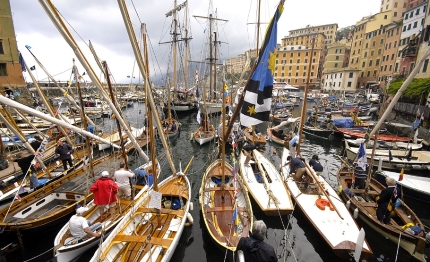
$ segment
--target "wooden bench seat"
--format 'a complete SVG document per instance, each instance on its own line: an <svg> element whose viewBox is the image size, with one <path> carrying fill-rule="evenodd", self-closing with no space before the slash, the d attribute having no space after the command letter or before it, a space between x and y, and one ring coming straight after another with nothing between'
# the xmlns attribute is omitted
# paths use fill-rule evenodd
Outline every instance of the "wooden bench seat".
<svg viewBox="0 0 430 262"><path fill-rule="evenodd" d="M149 242L146 236L133 235L129 235L119 234L118 235L114 237L113 242L130 242L143 243L147 243ZM159 245L165 248L169 248L172 243L173 239L168 239L153 237L151 237L150 242L153 245Z"/></svg>
<svg viewBox="0 0 430 262"><path fill-rule="evenodd" d="M207 212L211 212L228 211L233 211L234 209L234 207L232 206L227 206L225 207L216 207L206 208L205 211ZM238 207L239 212L240 211L244 211L245 209L242 207Z"/></svg>
<svg viewBox="0 0 430 262"><path fill-rule="evenodd" d="M204 190L205 192L216 191L223 191L221 190L229 191L233 191L236 189L233 187L229 187L225 186L227 187L217 187L205 188Z"/></svg>
<svg viewBox="0 0 430 262"><path fill-rule="evenodd" d="M366 202L358 201L358 204L359 202L361 206L366 207L376 207L376 203L374 202Z"/></svg>
<svg viewBox="0 0 430 262"><path fill-rule="evenodd" d="M351 189L349 190L355 194L363 194L365 193L365 189ZM380 194L376 191L370 190L367 192L367 194L372 195L378 195Z"/></svg>
<svg viewBox="0 0 430 262"><path fill-rule="evenodd" d="M182 210L175 210L163 208L160 211L161 214L167 214L174 215L182 217L184 216L184 211ZM158 211L158 210L154 208L150 208L143 207L136 209L136 212L149 213L157 213Z"/></svg>

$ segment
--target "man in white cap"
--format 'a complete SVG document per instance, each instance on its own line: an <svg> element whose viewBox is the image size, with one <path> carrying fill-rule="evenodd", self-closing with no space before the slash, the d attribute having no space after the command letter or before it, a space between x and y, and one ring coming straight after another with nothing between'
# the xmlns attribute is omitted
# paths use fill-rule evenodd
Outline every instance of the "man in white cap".
<svg viewBox="0 0 430 262"><path fill-rule="evenodd" d="M117 200L116 195L119 189L117 184L112 180L114 179L109 178L109 174L108 171L103 171L100 178L91 186L90 191L94 193L94 203L99 206L100 216L104 216L105 208L108 208L111 216L113 218L115 214L115 207Z"/></svg>
<svg viewBox="0 0 430 262"><path fill-rule="evenodd" d="M69 224L70 232L74 237L79 239L80 240L81 240L89 236L90 237L100 237L101 233L95 232L92 231L99 227L100 227L100 223L97 223L93 225L89 226L89 222L83 217L83 214L88 211L88 207L78 207L80 208L76 209L76 214L71 217L69 221Z"/></svg>

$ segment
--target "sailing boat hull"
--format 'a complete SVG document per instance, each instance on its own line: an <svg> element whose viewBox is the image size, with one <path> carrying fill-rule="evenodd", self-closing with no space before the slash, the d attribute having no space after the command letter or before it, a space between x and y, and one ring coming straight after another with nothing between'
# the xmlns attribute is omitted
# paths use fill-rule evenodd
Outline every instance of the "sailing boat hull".
<svg viewBox="0 0 430 262"><path fill-rule="evenodd" d="M148 207L151 200L151 191L147 197L141 198L119 223L118 225L99 247L90 261L116 261L126 254L132 254L139 257L127 257L127 259L135 261L161 261L166 262L170 260L180 239L182 233L184 229L190 205L191 197L191 190L188 178L184 175L173 175L162 181L159 185L159 191L162 195L164 206L160 211L160 222L157 221L157 209ZM164 199L171 199L174 195L182 198L182 208L174 210L170 207ZM146 252L139 251L141 247L144 249L147 241L151 241L152 247ZM152 229L157 223L161 224L156 228Z"/></svg>
<svg viewBox="0 0 430 262"><path fill-rule="evenodd" d="M224 166L225 186L220 186L222 174L222 159L217 159L207 168L202 179L202 183L199 194L199 200L204 222L209 233L218 247L224 251L232 252L236 251L237 244L243 231L249 230L253 222L253 216L252 209L247 190L240 179L235 180L232 172L233 168L231 165L225 162ZM239 214L233 216L236 205ZM234 228L237 226L237 233Z"/></svg>
<svg viewBox="0 0 430 262"><path fill-rule="evenodd" d="M173 104L175 105L171 106L171 109L177 112L187 112L195 109L195 108L194 104Z"/></svg>
<svg viewBox="0 0 430 262"><path fill-rule="evenodd" d="M427 172L430 168L430 151L412 151L412 159L409 161L406 160L407 151L401 150L390 150L393 158L391 161L389 158L389 150L381 150L377 149L373 158L375 165L381 165L382 169L394 170L399 171L402 169L405 171L410 172L414 171L417 172ZM356 158L359 148L351 147L345 139L345 148L348 159L352 160ZM368 163L370 163L372 158L371 153L366 153Z"/></svg>
<svg viewBox="0 0 430 262"><path fill-rule="evenodd" d="M402 230L402 226L408 223L412 223L416 225L421 225L423 231L423 224L413 211L401 200L401 206L395 207L394 210L396 216L392 216L391 223L389 224L383 224L376 218L376 203L373 199L380 194L380 193L385 187L374 179L372 178L369 182L369 189L366 194L367 196L364 195L364 189L356 189L350 188L353 174L347 167L341 167L338 172L337 177L340 188L340 195L344 202L349 202L351 212L358 212L358 217L364 221L368 225L380 234L395 243L398 244L413 256L420 261L426 261L424 257L425 244L426 240L422 237L406 233ZM352 198L347 192L354 194ZM401 239L399 242L399 235Z"/></svg>
<svg viewBox="0 0 430 262"><path fill-rule="evenodd" d="M254 159L249 161L249 166L245 166L246 157L243 152L240 154L239 163L239 168L242 180L255 201L264 213L269 216L289 215L294 209L290 194L283 181L279 173L270 161L261 154L257 150L253 150Z"/></svg>
<svg viewBox="0 0 430 262"><path fill-rule="evenodd" d="M338 256L342 258L348 259L355 250L356 242L360 232L358 226L346 207L343 202L339 201L338 196L332 187L320 176L316 176L311 168L307 165L306 176L313 178L309 180L295 181L290 174L290 168L287 159L290 153L288 149L284 148L281 162L282 172L287 186L291 193L292 197L300 208L308 220L334 252ZM365 259L373 253L365 240L361 252L361 259ZM322 186L328 195L322 193L318 183ZM318 204L332 202L329 206Z"/></svg>
<svg viewBox="0 0 430 262"><path fill-rule="evenodd" d="M205 102L200 102L199 105L203 107L201 108L206 108L206 112L208 112L208 114L217 114L221 113L222 109L222 103L217 103L209 102L203 103Z"/></svg>

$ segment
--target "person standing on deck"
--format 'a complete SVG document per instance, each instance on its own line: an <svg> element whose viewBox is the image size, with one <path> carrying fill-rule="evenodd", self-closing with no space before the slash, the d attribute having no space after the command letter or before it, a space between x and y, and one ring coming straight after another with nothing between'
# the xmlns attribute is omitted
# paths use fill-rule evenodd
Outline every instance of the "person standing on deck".
<svg viewBox="0 0 430 262"><path fill-rule="evenodd" d="M17 153L17 158L13 161L16 162L22 171L23 175L24 175L28 174L30 178L30 187L31 187L35 188L39 186L39 182L37 177L35 168L33 167L32 162L35 157L34 155L23 156L23 153Z"/></svg>
<svg viewBox="0 0 430 262"><path fill-rule="evenodd" d="M274 262L278 261L274 248L271 245L264 242L264 238L266 237L267 227L265 223L261 220L254 221L252 232L249 237L244 237L240 238L237 246L237 250L241 250L243 252L246 262Z"/></svg>
<svg viewBox="0 0 430 262"><path fill-rule="evenodd" d="M115 210L114 208L116 204L117 200L116 195L118 192L118 186L109 176L108 171L103 171L100 178L91 186L90 191L94 193L94 203L99 206L99 210L100 216L103 216L105 212L106 207L109 211L112 218L113 218L115 214Z"/></svg>
<svg viewBox="0 0 430 262"><path fill-rule="evenodd" d="M395 178L387 177L386 180L387 187L383 190L381 192L377 201L377 209L376 214L379 221L385 224L390 224L391 218L391 212L394 208L397 200L399 197L400 192L398 189L397 191L396 182Z"/></svg>
<svg viewBox="0 0 430 262"><path fill-rule="evenodd" d="M287 160L288 162L284 165L289 164L290 166L290 174L294 174L294 179L300 181L306 170L304 163L302 159L289 156L288 155Z"/></svg>
<svg viewBox="0 0 430 262"><path fill-rule="evenodd" d="M136 177L132 170L125 170L125 163L120 163L120 169L115 172L114 175L115 181L119 188L118 196L130 200L131 198L131 191L130 178Z"/></svg>
<svg viewBox="0 0 430 262"><path fill-rule="evenodd" d="M296 157L296 150L299 140L299 136L298 134L291 138L291 140L289 142L289 148L290 154L292 157Z"/></svg>
<svg viewBox="0 0 430 262"><path fill-rule="evenodd" d="M37 135L35 136L34 137L35 140L30 143L31 147L35 150L33 151L37 151L41 145L42 144L42 140L40 136Z"/></svg>
<svg viewBox="0 0 430 262"><path fill-rule="evenodd" d="M55 149L55 153L60 156L59 157L63 164L64 170L67 170L67 165L68 163L70 167L74 167L73 166L72 158L71 157L73 148L69 145L61 140L58 140L57 143L57 148Z"/></svg>

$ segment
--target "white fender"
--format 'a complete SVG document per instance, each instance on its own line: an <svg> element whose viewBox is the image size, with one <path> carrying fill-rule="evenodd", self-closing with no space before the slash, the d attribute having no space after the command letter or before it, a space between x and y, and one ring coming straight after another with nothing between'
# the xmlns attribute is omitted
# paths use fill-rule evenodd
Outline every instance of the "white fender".
<svg viewBox="0 0 430 262"><path fill-rule="evenodd" d="M189 210L192 211L193 211L193 202L190 202Z"/></svg>
<svg viewBox="0 0 430 262"><path fill-rule="evenodd" d="M188 212L186 216L187 216L188 221L192 224L193 224L194 220L191 214Z"/></svg>

